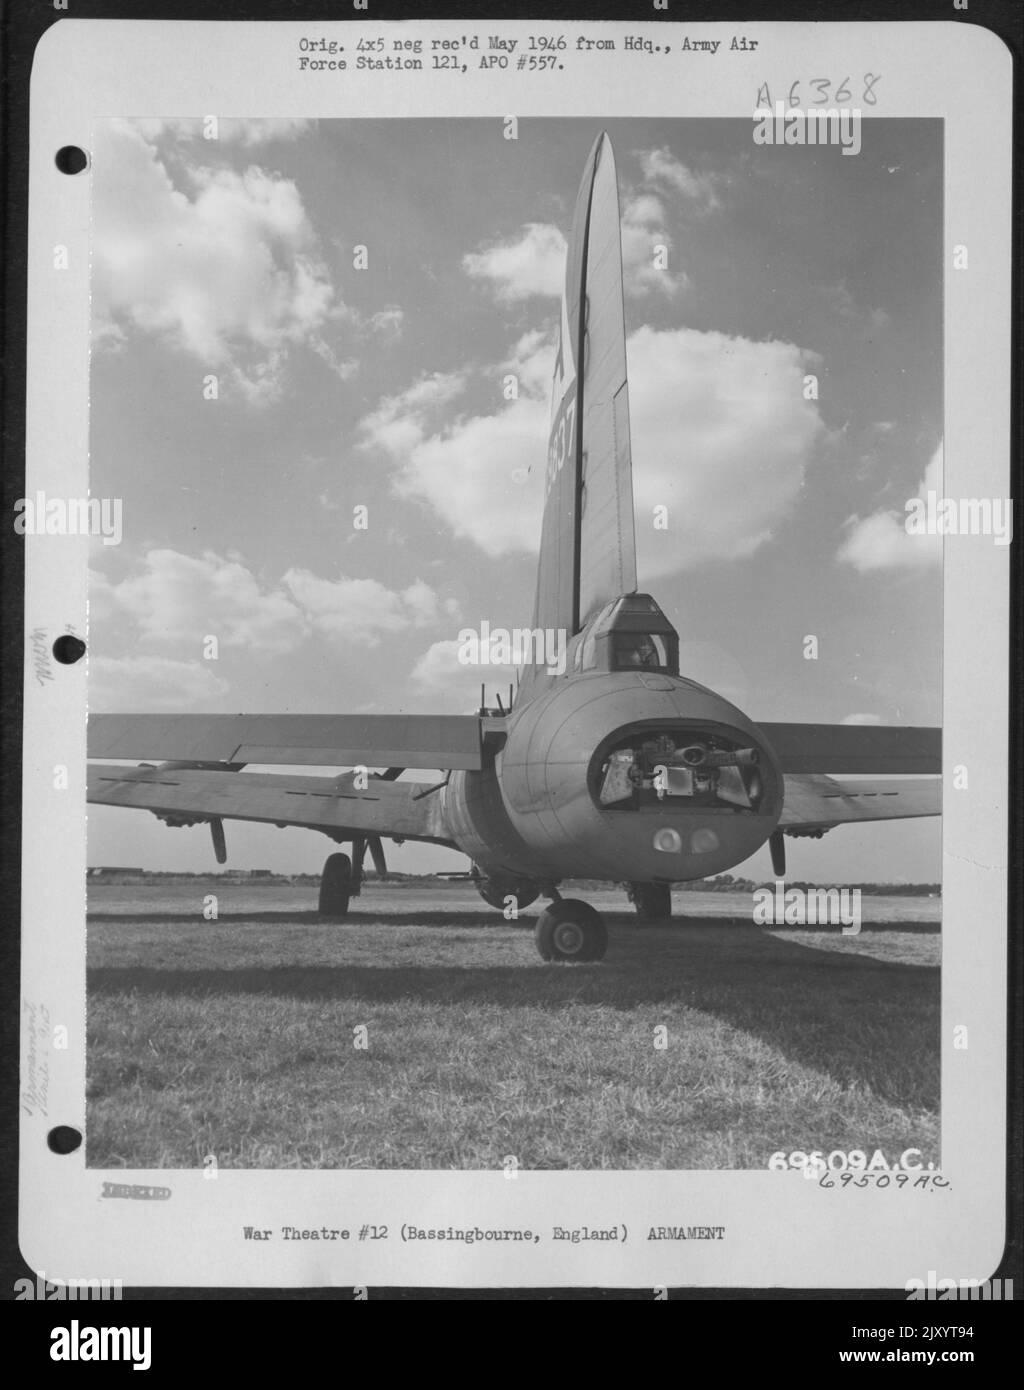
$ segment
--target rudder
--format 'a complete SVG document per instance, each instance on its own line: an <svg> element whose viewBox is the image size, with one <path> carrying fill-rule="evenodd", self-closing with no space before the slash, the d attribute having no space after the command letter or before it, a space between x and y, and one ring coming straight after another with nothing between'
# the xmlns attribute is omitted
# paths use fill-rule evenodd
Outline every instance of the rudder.
<svg viewBox="0 0 1024 1390"><path fill-rule="evenodd" d="M579 190L568 247L558 346L552 388L552 408L534 626L575 634L596 609L636 587L636 572L618 194L611 140L602 132L590 151Z"/></svg>

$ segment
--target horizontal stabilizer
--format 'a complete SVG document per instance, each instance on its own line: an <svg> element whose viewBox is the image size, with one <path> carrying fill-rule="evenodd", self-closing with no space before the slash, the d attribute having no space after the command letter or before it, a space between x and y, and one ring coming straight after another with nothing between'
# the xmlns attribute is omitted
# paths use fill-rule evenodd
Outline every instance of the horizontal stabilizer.
<svg viewBox="0 0 1024 1390"><path fill-rule="evenodd" d="M785 780L785 801L779 828L787 832L825 830L837 824L883 820L905 819L940 815L942 807L942 786L940 778L881 778L847 781L823 775L786 775Z"/></svg>
<svg viewBox="0 0 1024 1390"><path fill-rule="evenodd" d="M479 770L482 765L483 722L476 715L422 715L196 714L95 714L88 719L88 757L115 760L179 760L203 762L351 767L357 765L449 770Z"/></svg>
<svg viewBox="0 0 1024 1390"><path fill-rule="evenodd" d="M452 844L444 825L439 798L421 784L373 778L365 790L357 790L351 775L338 778L217 771L183 768L123 768L102 764L89 764L86 799L92 804L144 809L179 825L215 820L235 819L315 829L340 839L370 834Z"/></svg>
<svg viewBox="0 0 1024 1390"><path fill-rule="evenodd" d="M777 757L783 773L861 774L885 776L941 774L941 729L926 727L769 723L758 723Z"/></svg>

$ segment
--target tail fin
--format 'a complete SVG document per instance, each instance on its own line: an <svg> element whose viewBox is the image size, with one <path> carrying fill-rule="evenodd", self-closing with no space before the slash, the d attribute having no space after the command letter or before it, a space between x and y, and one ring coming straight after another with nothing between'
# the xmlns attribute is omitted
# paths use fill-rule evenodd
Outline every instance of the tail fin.
<svg viewBox="0 0 1024 1390"><path fill-rule="evenodd" d="M534 627L560 629L575 635L595 611L618 596L636 589L636 570L618 194L613 152L608 135L601 133L590 152L578 194L568 248L559 337L552 392L552 412Z"/></svg>

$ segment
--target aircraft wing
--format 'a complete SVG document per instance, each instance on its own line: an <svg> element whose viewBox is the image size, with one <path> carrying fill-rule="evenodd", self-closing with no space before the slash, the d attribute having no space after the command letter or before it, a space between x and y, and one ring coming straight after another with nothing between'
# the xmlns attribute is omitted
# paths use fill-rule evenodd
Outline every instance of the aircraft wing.
<svg viewBox="0 0 1024 1390"><path fill-rule="evenodd" d="M414 782L397 782L371 776L366 789L356 789L353 773L336 778L312 777L173 767L122 767L111 764L89 764L86 798L90 803L144 809L173 824L184 825L221 819L237 819L320 830L338 839L375 835L452 845L436 790Z"/></svg>
<svg viewBox="0 0 1024 1390"><path fill-rule="evenodd" d="M99 714L90 716L88 724L88 757L98 759L131 760L178 760L214 763L346 767L359 765L448 770L478 770L482 767L484 741L503 733L504 721L491 716L251 714Z"/></svg>
<svg viewBox="0 0 1024 1390"><path fill-rule="evenodd" d="M768 722L759 725L778 758L785 779L785 801L778 829L791 833L822 831L841 823L941 815L941 729L906 726L798 724Z"/></svg>
<svg viewBox="0 0 1024 1390"><path fill-rule="evenodd" d="M934 816L941 814L942 789L940 778L876 778L844 779L821 775L786 774L785 779L785 802L778 829L791 833L823 831L842 823Z"/></svg>

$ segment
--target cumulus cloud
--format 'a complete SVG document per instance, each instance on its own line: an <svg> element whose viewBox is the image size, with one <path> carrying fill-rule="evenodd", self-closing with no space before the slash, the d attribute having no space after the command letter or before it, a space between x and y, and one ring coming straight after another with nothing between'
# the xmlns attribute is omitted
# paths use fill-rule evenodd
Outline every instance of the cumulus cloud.
<svg viewBox="0 0 1024 1390"><path fill-rule="evenodd" d="M197 558L169 549L154 549L145 554L142 573L102 587L98 594L108 613L117 610L136 621L142 642L166 645L187 644L198 646L206 634L215 635L222 646L243 646L261 652L282 653L293 649L305 634L305 615L280 587L267 589L239 559L226 559L210 551Z"/></svg>
<svg viewBox="0 0 1024 1390"><path fill-rule="evenodd" d="M792 344L751 340L685 329L662 331L643 326L628 341L639 569L645 580L710 561L745 558L767 541L796 504L807 468L827 433L814 403L803 399L803 374L810 357ZM524 334L503 367L517 372L521 396L489 414L451 413L468 384L465 375L425 377L400 396L390 398L362 424L363 444L383 449L397 466L392 486L401 495L423 499L460 536L469 538L491 557L536 550L539 539L549 415L547 395L553 348L545 334ZM653 507L668 508L668 529L653 530Z"/></svg>
<svg viewBox="0 0 1024 1390"><path fill-rule="evenodd" d="M362 444L379 447L395 457L404 456L421 441L435 412L457 399L465 389L468 380L464 373L454 372L444 373L436 372L423 375L404 391L382 399L375 410L360 423Z"/></svg>
<svg viewBox="0 0 1024 1390"><path fill-rule="evenodd" d="M224 371L249 400L267 400L280 391L289 347L314 340L328 320L341 311L298 189L293 182L253 165L242 173L224 168L188 167L185 187L177 187L166 165L136 125L111 121L98 137L94 154L94 212L92 234L94 331L99 339L124 340L129 329L153 334L200 360L212 372Z"/></svg>
<svg viewBox="0 0 1024 1390"><path fill-rule="evenodd" d="M427 627L456 616L452 602L441 602L432 587L420 580L397 592L370 578L323 579L302 568L289 569L278 584L264 584L237 555L224 558L210 551L197 558L164 548L146 553L142 571L115 584L95 572L90 593L90 622L102 631L120 615L136 623L139 642L152 646L197 648L208 634L216 637L220 646L276 656L292 651L311 636L371 646L390 633Z"/></svg>
<svg viewBox="0 0 1024 1390"><path fill-rule="evenodd" d="M335 374L344 382L350 380L357 372L359 368L359 359L352 357L341 358L337 351L325 340L321 337L315 337L310 342L310 346Z"/></svg>
<svg viewBox="0 0 1024 1390"><path fill-rule="evenodd" d="M533 397L547 401L550 395L555 360L556 342L552 333L544 330L532 330L519 337L502 368L503 372L511 372L517 379L519 390Z"/></svg>
<svg viewBox="0 0 1024 1390"><path fill-rule="evenodd" d="M526 224L516 237L495 243L463 257L463 269L471 278L484 281L489 285L499 302L509 304L537 296L558 298L563 290L567 242L560 229L551 224L530 222Z"/></svg>
<svg viewBox="0 0 1024 1390"><path fill-rule="evenodd" d="M656 290L670 296L683 289L689 284L688 276L674 267L675 256L673 239L667 228L667 219L663 204L657 196L646 192L627 198L622 210L621 236L624 292L637 298Z"/></svg>
<svg viewBox="0 0 1024 1390"><path fill-rule="evenodd" d="M672 153L667 146L656 149L635 152L639 160L645 185L681 194L699 212L711 212L720 205L717 194L718 178L712 174L696 172L679 161Z"/></svg>
<svg viewBox="0 0 1024 1390"><path fill-rule="evenodd" d="M491 245L463 257L463 269L472 278L487 283L499 303L511 304L535 297L560 299L564 287L567 241L560 229L550 224L527 223L517 236ZM622 208L621 227L624 289L627 294L643 295L655 289L671 295L687 283L685 275L672 269L673 244L662 202L651 192L641 192L627 198ZM667 266L661 269L655 262L667 258Z"/></svg>
<svg viewBox="0 0 1024 1390"><path fill-rule="evenodd" d="M303 569L290 569L283 577L283 583L301 610L305 621L314 633L333 639L375 646L384 635L435 625L442 617L436 593L423 581L418 580L401 592L395 592L373 579L342 578L334 581L320 578Z"/></svg>
<svg viewBox="0 0 1024 1390"><path fill-rule="evenodd" d="M474 540L491 558L536 547L540 528L543 468L528 466L544 456L548 421L547 403L523 396L497 413L463 418L447 431L422 438L407 454L404 465L395 478L395 490L401 495L425 499L450 526L456 535Z"/></svg>
<svg viewBox="0 0 1024 1390"><path fill-rule="evenodd" d="M94 712L115 711L136 706L154 712L175 712L199 705L207 705L228 692L229 684L213 673L209 663L201 661L182 661L151 655L134 655L117 658L94 656L89 658L89 709Z"/></svg>
<svg viewBox="0 0 1024 1390"><path fill-rule="evenodd" d="M621 233L625 294L637 298L656 292L671 297L690 286L690 278L681 267L671 227L696 215L705 216L720 207L717 190L720 183L718 176L694 171L679 161L667 147L634 152L640 164L641 178L638 185L625 187L622 208Z"/></svg>
<svg viewBox="0 0 1024 1390"><path fill-rule="evenodd" d="M454 414L451 409L471 384L467 373L431 374L420 379L402 394L387 399L361 423L361 444L383 451L397 467L391 484L398 495L423 500L446 521L456 535L471 539L492 558L537 547L543 498L543 464L549 419L548 396L555 347L549 335L529 332L516 343L507 361L491 374L492 381L507 372L516 375L519 395L491 414Z"/></svg>
<svg viewBox="0 0 1024 1390"><path fill-rule="evenodd" d="M437 709L439 701L446 713L474 713L480 705L480 685L484 683L487 701L493 703L495 692L500 692L503 701L507 700L508 687L515 684L516 674L514 667L501 665L462 665L458 659L458 640L446 640L433 643L416 662L410 677L412 688L420 695L430 697L431 707Z"/></svg>
<svg viewBox="0 0 1024 1390"><path fill-rule="evenodd" d="M879 715L868 713L852 713L843 717L840 721L841 725L864 726L868 726L881 725L882 720Z"/></svg>
<svg viewBox="0 0 1024 1390"><path fill-rule="evenodd" d="M677 256L664 199L668 199L678 214L707 214L719 207L717 175L696 172L680 162L666 146L661 148L634 152L642 170L639 185L621 188L621 243L624 289L627 296L642 297L655 292L672 296L690 285L686 273L676 264ZM563 289L567 244L564 232L550 223L526 222L518 234L483 247L463 257L463 268L469 277L487 283L499 303L512 304L534 297L560 298Z"/></svg>
<svg viewBox="0 0 1024 1390"><path fill-rule="evenodd" d="M827 433L814 402L803 400L803 376L809 357L794 345L777 341L764 342L687 329L660 331L645 326L629 337L628 347L639 571L644 583L656 576L691 568L704 562L746 558L771 538L780 522L794 509L807 470ZM655 530L652 523L656 506L667 507L667 529Z"/></svg>
<svg viewBox="0 0 1024 1390"><path fill-rule="evenodd" d="M919 570L940 563L942 558L942 539L940 535L906 533L906 508L879 509L864 518L850 517L844 524L844 536L837 553L838 560L864 573L882 570L901 569ZM930 460L914 495L923 498L930 491L942 496L943 448L941 441Z"/></svg>
<svg viewBox="0 0 1024 1390"><path fill-rule="evenodd" d="M403 309L399 305L391 304L369 316L365 321L365 326L373 332L391 340L395 340L401 336L403 330L405 317Z"/></svg>

